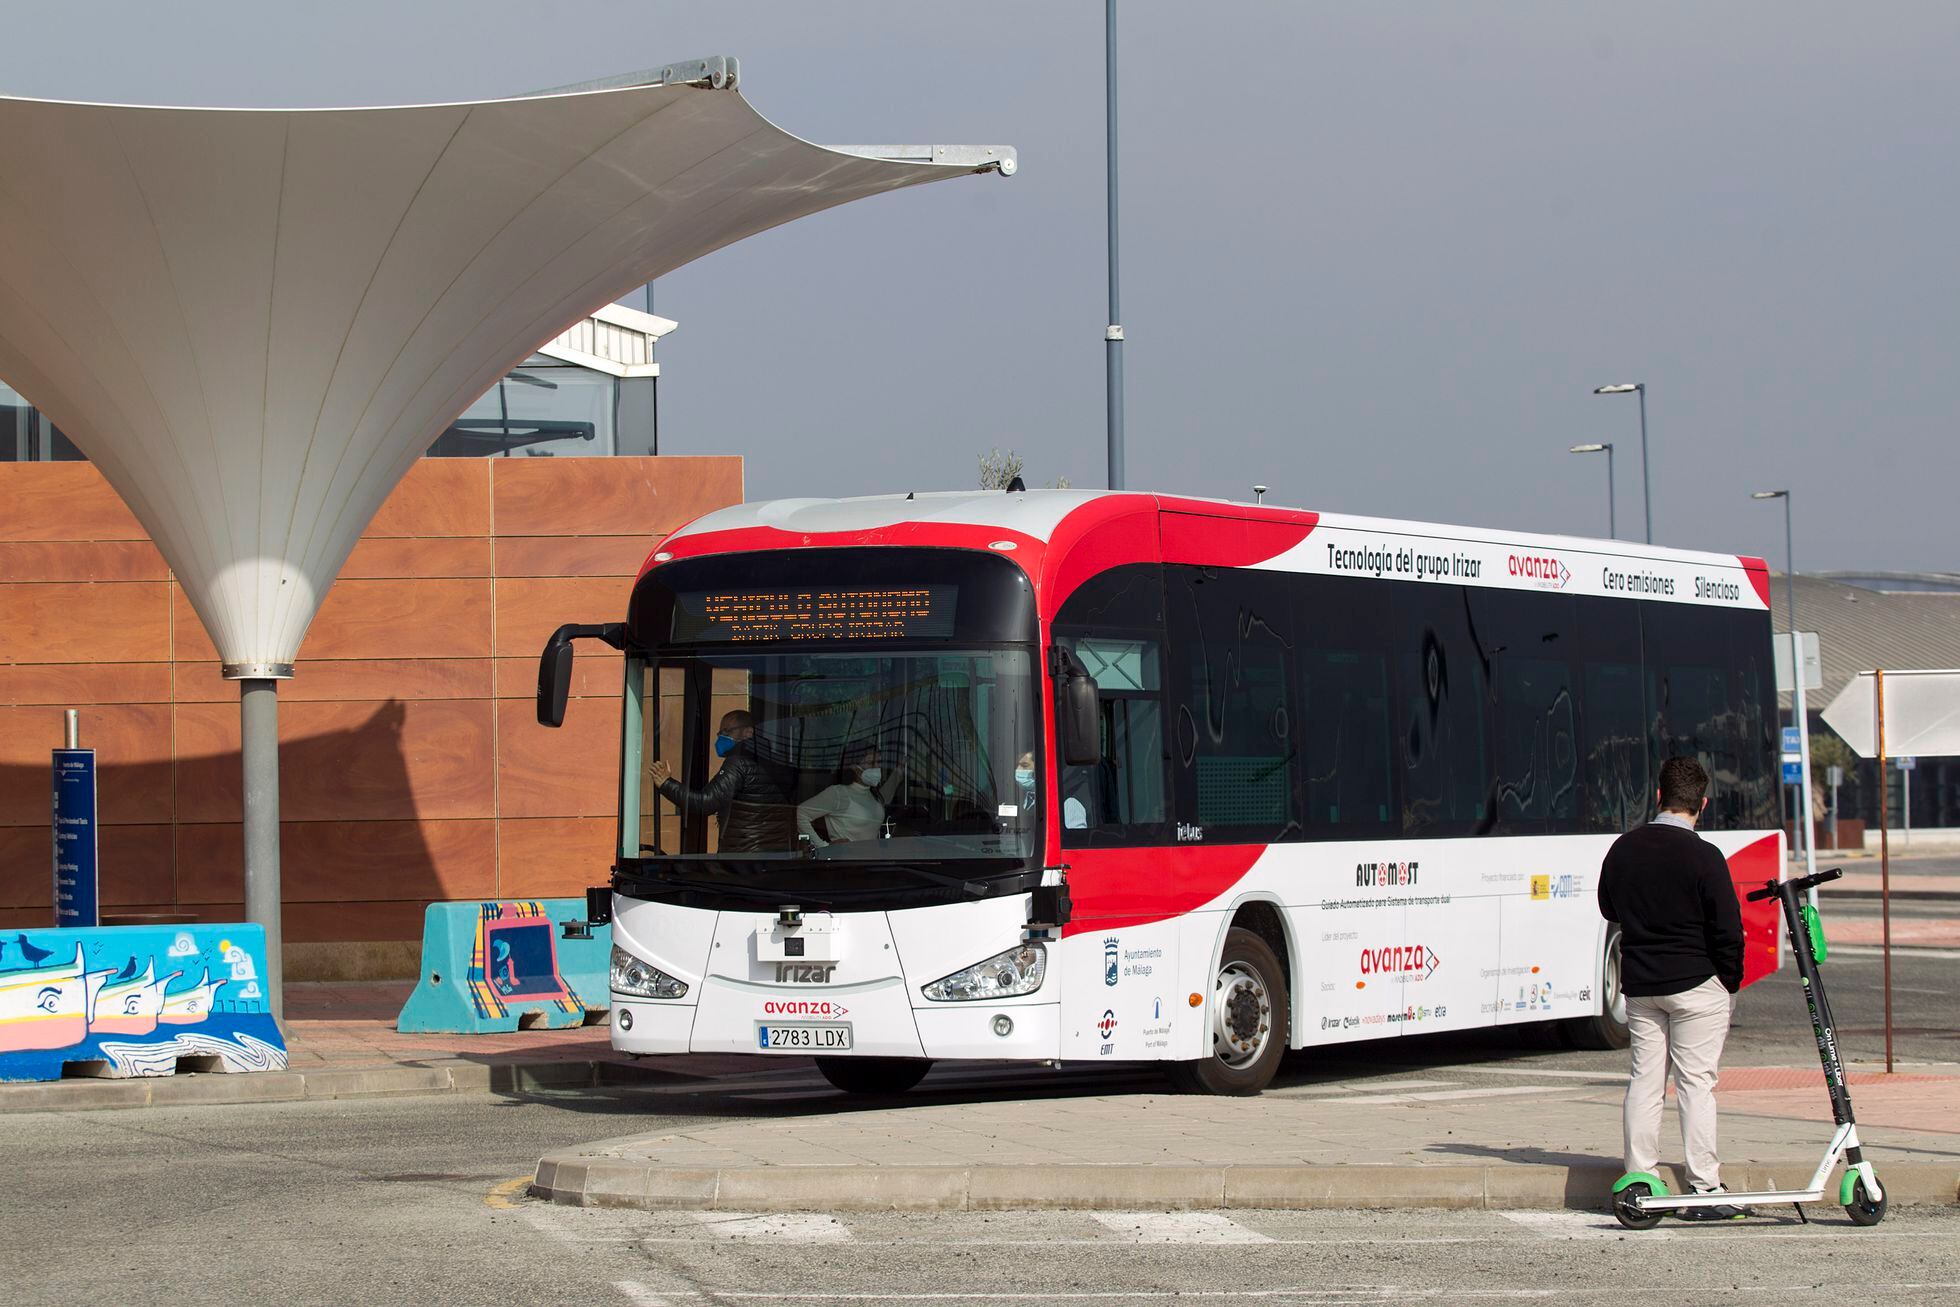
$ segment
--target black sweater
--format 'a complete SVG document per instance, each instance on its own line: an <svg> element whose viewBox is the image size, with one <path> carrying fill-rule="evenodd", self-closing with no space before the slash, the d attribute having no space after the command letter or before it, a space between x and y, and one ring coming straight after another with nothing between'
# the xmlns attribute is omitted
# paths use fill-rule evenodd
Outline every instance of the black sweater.
<svg viewBox="0 0 1960 1307"><path fill-rule="evenodd" d="M1622 926L1622 989L1628 996L1660 996L1686 992L1715 975L1731 993L1740 990L1743 972L1743 938L1739 904L1725 858L1716 847L1689 830L1658 823L1643 826L1616 839L1603 862L1598 890L1599 909L1605 918Z"/></svg>

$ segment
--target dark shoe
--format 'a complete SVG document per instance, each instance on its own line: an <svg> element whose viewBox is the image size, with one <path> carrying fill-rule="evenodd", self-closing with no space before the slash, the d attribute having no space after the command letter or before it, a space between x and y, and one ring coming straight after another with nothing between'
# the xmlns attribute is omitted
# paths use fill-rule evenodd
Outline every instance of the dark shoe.
<svg viewBox="0 0 1960 1307"><path fill-rule="evenodd" d="M1682 1220L1697 1221L1723 1221L1744 1219L1753 1214L1747 1207L1726 1204L1679 1208L1677 1214ZM1692 1191L1697 1194L1719 1194L1725 1191L1719 1188L1710 1190L1697 1189Z"/></svg>

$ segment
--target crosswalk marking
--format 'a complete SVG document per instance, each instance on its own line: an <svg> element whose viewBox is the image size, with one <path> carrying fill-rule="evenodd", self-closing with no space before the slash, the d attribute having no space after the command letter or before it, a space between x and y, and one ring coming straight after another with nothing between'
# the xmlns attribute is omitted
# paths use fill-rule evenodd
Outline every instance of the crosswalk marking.
<svg viewBox="0 0 1960 1307"><path fill-rule="evenodd" d="M1195 1244L1257 1244L1274 1242L1269 1236L1256 1232L1219 1213L1202 1211L1172 1212L1091 1212L1094 1219L1114 1234L1138 1243Z"/></svg>
<svg viewBox="0 0 1960 1307"><path fill-rule="evenodd" d="M1547 1238L1562 1239L1591 1239L1612 1240L1624 1237L1627 1233L1612 1216L1602 1213L1573 1210L1509 1210L1496 1213L1507 1220ZM1664 1228L1639 1233L1643 1241L1671 1239L1675 1232Z"/></svg>
<svg viewBox="0 0 1960 1307"><path fill-rule="evenodd" d="M721 1211L700 1211L687 1214L713 1236L728 1239L767 1239L774 1243L804 1243L849 1241L852 1237L850 1230L834 1216L820 1213L783 1213L761 1214Z"/></svg>

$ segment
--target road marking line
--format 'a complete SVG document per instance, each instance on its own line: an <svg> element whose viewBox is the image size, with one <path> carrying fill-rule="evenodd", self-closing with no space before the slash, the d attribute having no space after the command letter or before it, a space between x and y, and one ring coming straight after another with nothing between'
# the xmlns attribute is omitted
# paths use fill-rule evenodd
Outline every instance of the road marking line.
<svg viewBox="0 0 1960 1307"><path fill-rule="evenodd" d="M1521 1086L1503 1086L1403 1094L1386 1094L1371 1096L1370 1104L1402 1102L1433 1102L1527 1095L1569 1091L1572 1087L1568 1085L1525 1085Z"/></svg>
<svg viewBox="0 0 1960 1307"><path fill-rule="evenodd" d="M672 1296L654 1292L638 1282L622 1280L614 1282L614 1286L636 1307L670 1307L674 1300ZM691 1292L685 1295L690 1301L701 1296Z"/></svg>
<svg viewBox="0 0 1960 1307"><path fill-rule="evenodd" d="M1272 1243L1272 1238L1254 1231L1219 1213L1204 1211L1180 1211L1176 1212L1093 1212L1092 1217L1112 1233L1137 1243L1203 1244L1207 1245Z"/></svg>
<svg viewBox="0 0 1960 1307"><path fill-rule="evenodd" d="M1495 1213L1503 1218L1540 1236L1551 1239L1584 1239L1617 1240L1629 1233L1612 1216L1595 1212L1566 1210L1506 1210ZM1642 1239L1671 1239L1676 1232L1666 1229L1639 1232Z"/></svg>
<svg viewBox="0 0 1960 1307"><path fill-rule="evenodd" d="M785 1213L763 1214L717 1211L698 1211L687 1214L713 1236L728 1239L766 1239L774 1243L842 1242L852 1239L851 1231L833 1216L820 1213Z"/></svg>
<svg viewBox="0 0 1960 1307"><path fill-rule="evenodd" d="M1960 960L1960 950L1926 948L1895 943L1892 950L1895 956L1914 959ZM1884 951L1882 946L1831 944L1829 952L1832 957L1880 958Z"/></svg>
<svg viewBox="0 0 1960 1307"><path fill-rule="evenodd" d="M483 1200L485 1205L495 1209L514 1210L520 1207L518 1200L525 1197L534 1178L528 1174L498 1183L485 1193Z"/></svg>
<svg viewBox="0 0 1960 1307"><path fill-rule="evenodd" d="M561 1208L551 1205L527 1205L517 1209L522 1218L538 1232L558 1241L569 1244L588 1242L562 1224L565 1217L571 1215L571 1209Z"/></svg>
<svg viewBox="0 0 1960 1307"><path fill-rule="evenodd" d="M1626 1083L1630 1078L1628 1074L1609 1071L1590 1071L1474 1065L1462 1068L1466 1073L1568 1079L1572 1080Z"/></svg>

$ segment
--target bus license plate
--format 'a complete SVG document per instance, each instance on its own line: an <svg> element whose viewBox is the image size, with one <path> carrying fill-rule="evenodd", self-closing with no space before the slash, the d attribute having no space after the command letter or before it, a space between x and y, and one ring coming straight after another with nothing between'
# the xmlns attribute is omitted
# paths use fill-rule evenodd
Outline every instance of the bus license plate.
<svg viewBox="0 0 1960 1307"><path fill-rule="evenodd" d="M756 1028L758 1048L764 1051L828 1052L850 1050L853 1046L851 1023L757 1023Z"/></svg>

